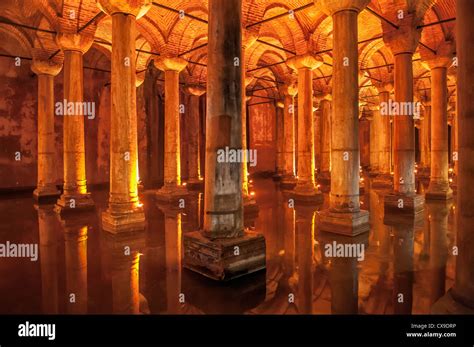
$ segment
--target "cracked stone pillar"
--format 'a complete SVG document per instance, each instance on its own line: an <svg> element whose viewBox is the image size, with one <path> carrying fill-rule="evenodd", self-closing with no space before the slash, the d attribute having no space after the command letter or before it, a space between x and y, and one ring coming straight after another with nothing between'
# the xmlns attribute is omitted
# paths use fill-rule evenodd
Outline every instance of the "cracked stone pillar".
<svg viewBox="0 0 474 347"><path fill-rule="evenodd" d="M295 111L294 98L298 91L294 83L290 82L280 86L280 93L284 95L283 124L284 139L283 150L284 164L282 180L281 181L282 186L292 187L296 184L295 171Z"/></svg>
<svg viewBox="0 0 474 347"><path fill-rule="evenodd" d="M200 127L199 123L200 111L200 97L207 91L203 86L195 85L190 85L185 88L186 93L189 94L189 99L186 123L189 144L188 149L188 167L189 175L187 185L189 189L201 189L203 185L203 179L201 174L200 159Z"/></svg>
<svg viewBox="0 0 474 347"><path fill-rule="evenodd" d="M333 44L333 52L334 56L332 89L333 93L331 128L331 187L329 209L319 212L320 230L353 236L369 230L369 213L360 209L359 196L359 179L360 153L359 149L358 64L358 28L357 21L359 12L368 4L368 0L347 1L325 0L321 2L325 12L332 16L334 29Z"/></svg>
<svg viewBox="0 0 474 347"><path fill-rule="evenodd" d="M385 196L385 211L400 214L412 216L423 211L424 197L415 193L415 132L414 123L413 66L412 61L421 33L417 26L416 18L412 14L408 14L398 22L398 29L385 27L383 38L385 42L391 50L394 56L395 64L394 82L395 86L395 102L400 111L406 109L403 105L410 105L408 114L400 112L394 115L394 175L393 179L394 185L394 192Z"/></svg>
<svg viewBox="0 0 474 347"><path fill-rule="evenodd" d="M182 184L181 177L180 138L180 112L179 73L185 68L187 64L186 60L176 57L171 58L161 57L155 61L155 66L164 72L165 78L165 149L164 158L165 162L164 181L164 185L156 194L156 199L163 202L174 203L180 199L184 198L188 193L186 187Z"/></svg>
<svg viewBox="0 0 474 347"><path fill-rule="evenodd" d="M318 178L320 182L327 184L330 182L331 162L331 102L332 98L329 92L322 95L319 107L321 111L322 122L321 141L321 169Z"/></svg>
<svg viewBox="0 0 474 347"><path fill-rule="evenodd" d="M81 114L68 115L63 115L63 147L64 181L63 192L56 204L55 211L61 213L68 211L90 209L94 208L94 203L89 192L87 191L85 157L84 120L85 115ZM64 66L63 70L64 86L64 99L68 103L83 104L83 56L89 49L93 42L93 36L71 33L58 33L56 37L57 44L64 51Z"/></svg>
<svg viewBox="0 0 474 347"><path fill-rule="evenodd" d="M34 58L32 62L31 69L38 77L38 156L37 163L38 167L37 178L37 186L33 193L34 198L39 202L41 202L59 197L60 193L56 186L55 180L57 176L56 170L55 155L56 151L54 123L54 77L58 75L62 68L61 64L51 61Z"/></svg>
<svg viewBox="0 0 474 347"><path fill-rule="evenodd" d="M474 51L474 28L471 21L474 16L474 8L471 0L457 0L456 5L456 48L458 61L457 76L457 104L459 147L458 159L459 157L457 201L456 206L457 216L456 227L457 231L456 244L458 251L456 262L455 280L453 288L435 304L432 311L436 313L455 313L474 314L474 259L472 250L474 249L474 234L473 230L474 220L474 199L474 186L471 182L474 178L474 163L472 159L474 155L474 139L473 135L474 129L474 100L472 93L474 82L474 61L471 56Z"/></svg>
<svg viewBox="0 0 474 347"><path fill-rule="evenodd" d="M432 102L431 115L431 171L429 187L426 193L426 199L445 200L451 199L453 194L449 184L448 170L449 170L448 136L447 93L447 69L452 63L451 57L447 56L439 56L429 61L428 63L431 69L431 98Z"/></svg>
<svg viewBox="0 0 474 347"><path fill-rule="evenodd" d="M307 54L293 57L287 60L287 65L298 73L298 128L297 151L298 158L297 179L297 183L293 192L294 198L303 201L310 203L318 203L322 201L323 197L321 193L316 186L315 175L314 125L313 104L313 83L312 79L313 75L312 71L322 65L323 62L321 57L307 53Z"/></svg>
<svg viewBox="0 0 474 347"><path fill-rule="evenodd" d="M242 149L242 68L233 64L237 59L241 61L242 46L241 37L241 0L209 0L208 49L207 101L206 130L206 164L205 168L204 217L203 230L186 233L183 238L184 250L184 258L183 265L187 268L213 279L222 281L245 275L265 268L265 240L263 235L245 230L243 220L242 175L242 166L240 162L220 153L227 147L231 150Z"/></svg>
<svg viewBox="0 0 474 347"><path fill-rule="evenodd" d="M431 101L424 101L424 109L423 118L421 121L421 155L420 166L418 170L420 176L426 177L429 175L431 164Z"/></svg>
<svg viewBox="0 0 474 347"><path fill-rule="evenodd" d="M392 188L391 163L391 130L390 115L384 114L380 111L376 113L376 121L378 122L377 133L378 170L377 175L373 182L373 188ZM393 88L393 83L381 83L376 86L379 92L379 97L380 105L388 105L390 98L390 92Z"/></svg>
<svg viewBox="0 0 474 347"><path fill-rule="evenodd" d="M145 225L145 216L138 197L138 149L136 99L136 75L135 58L136 20L147 12L150 5L148 1L130 1L100 0L99 5L104 12L112 17L112 31L111 94L112 103L111 108L110 153L110 189L108 209L102 215L102 224L104 229L111 232L117 232L143 229Z"/></svg>

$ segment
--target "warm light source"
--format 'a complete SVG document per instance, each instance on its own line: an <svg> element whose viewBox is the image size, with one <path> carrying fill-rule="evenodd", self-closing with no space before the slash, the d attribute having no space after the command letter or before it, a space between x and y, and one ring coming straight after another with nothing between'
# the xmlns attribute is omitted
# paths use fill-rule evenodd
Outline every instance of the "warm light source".
<svg viewBox="0 0 474 347"><path fill-rule="evenodd" d="M251 192L250 193L251 196L255 196L255 192L253 191Z"/></svg>

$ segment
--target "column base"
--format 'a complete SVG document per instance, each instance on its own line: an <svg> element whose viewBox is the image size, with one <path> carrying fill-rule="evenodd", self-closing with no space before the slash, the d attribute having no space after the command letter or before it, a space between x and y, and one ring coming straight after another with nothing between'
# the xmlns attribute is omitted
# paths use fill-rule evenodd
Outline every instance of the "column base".
<svg viewBox="0 0 474 347"><path fill-rule="evenodd" d="M114 212L110 208L102 213L102 228L106 231L113 233L117 233L135 231L144 230L146 225L145 220L145 215L142 208L138 208L135 210L127 213L119 212Z"/></svg>
<svg viewBox="0 0 474 347"><path fill-rule="evenodd" d="M319 230L321 231L338 234L349 236L356 236L360 234L368 232L370 230L369 217L369 212L361 209L359 212L349 213L339 213L328 210L324 210L317 212L317 221Z"/></svg>
<svg viewBox="0 0 474 347"><path fill-rule="evenodd" d="M265 239L263 235L245 230L243 237L220 239L212 240L204 236L202 231L194 231L183 235L184 254L183 263L184 267L216 281L228 281L252 273L266 269L266 252Z"/></svg>
<svg viewBox="0 0 474 347"><path fill-rule="evenodd" d="M323 194L315 187L311 184L297 184L293 190L288 193L290 198L294 199L296 203L304 205L309 204L321 204L324 199Z"/></svg>
<svg viewBox="0 0 474 347"><path fill-rule="evenodd" d="M38 187L34 190L33 195L34 199L39 203L44 203L56 201L60 196L61 195L61 191L57 189L56 185L52 185L53 186Z"/></svg>
<svg viewBox="0 0 474 347"><path fill-rule="evenodd" d="M189 190L202 190L204 186L204 180L196 179L191 179L187 181L186 186Z"/></svg>
<svg viewBox="0 0 474 347"><path fill-rule="evenodd" d="M280 186L284 189L291 189L295 187L297 183L297 180L295 176L291 175L283 175L280 182Z"/></svg>
<svg viewBox="0 0 474 347"><path fill-rule="evenodd" d="M430 184L426 192L425 197L428 200L449 200L453 198L453 192L448 183L447 182L442 184L434 183L430 183Z"/></svg>
<svg viewBox="0 0 474 347"><path fill-rule="evenodd" d="M384 211L385 215L389 214L401 216L415 216L418 214L423 212L424 208L424 199L423 195L414 194L409 196L404 194L396 193L392 192L384 196Z"/></svg>
<svg viewBox="0 0 474 347"><path fill-rule="evenodd" d="M379 189L385 189L392 188L393 186L393 179L391 175L389 174L384 174L382 173L378 175L373 179L371 184L372 188Z"/></svg>
<svg viewBox="0 0 474 347"><path fill-rule="evenodd" d="M169 185L165 185L157 191L156 190L155 196L155 200L162 203L171 204L178 204L180 201L180 199L185 199L189 194L187 189L185 186Z"/></svg>
<svg viewBox="0 0 474 347"><path fill-rule="evenodd" d="M86 193L84 194L80 194L68 195L62 194L57 201L54 209L56 213L62 214L77 211L91 210L95 209L95 205L90 193Z"/></svg>
<svg viewBox="0 0 474 347"><path fill-rule="evenodd" d="M455 299L452 293L452 289L449 289L446 294L433 304L431 308L431 314L465 314L474 315L474 308L467 306L460 302Z"/></svg>

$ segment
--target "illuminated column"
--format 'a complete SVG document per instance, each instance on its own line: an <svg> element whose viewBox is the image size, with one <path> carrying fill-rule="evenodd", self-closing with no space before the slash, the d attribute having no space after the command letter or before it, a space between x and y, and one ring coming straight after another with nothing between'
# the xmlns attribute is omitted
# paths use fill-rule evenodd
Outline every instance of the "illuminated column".
<svg viewBox="0 0 474 347"><path fill-rule="evenodd" d="M90 209L94 207L94 203L90 195L87 191L86 178L85 155L84 122L84 114L76 114L75 111L73 115L65 114L63 121L63 145L64 183L63 192L56 204L56 211L59 213L69 210L70 211L84 209ZM71 103L75 106L83 103L83 54L88 51L93 42L93 36L89 36L71 33L58 33L56 39L58 45L64 52L64 67L63 71L64 85L64 99L67 104Z"/></svg>
<svg viewBox="0 0 474 347"><path fill-rule="evenodd" d="M370 175L377 175L379 171L379 151L380 129L379 131L380 125L380 111L371 109L369 112L369 116L365 116L370 122L370 131L369 150L370 154L369 158L370 166Z"/></svg>
<svg viewBox="0 0 474 347"><path fill-rule="evenodd" d="M392 183L391 170L391 131L390 114L383 114L382 109L382 105L388 105L390 100L390 92L394 86L390 83L382 83L377 85L377 87L379 92L380 110L377 114L378 128L377 136L378 146L378 174L373 183L375 187L386 188L391 187Z"/></svg>
<svg viewBox="0 0 474 347"><path fill-rule="evenodd" d="M186 123L187 132L189 137L188 154L188 164L189 176L187 184L188 188L198 188L203 186L199 157L200 159L200 128L199 123L200 111L200 98L206 91L204 87L197 85L190 85L185 88L185 90L189 95L188 109Z"/></svg>
<svg viewBox="0 0 474 347"><path fill-rule="evenodd" d="M276 172L273 178L281 178L284 172L284 139L284 100L275 102L276 126Z"/></svg>
<svg viewBox="0 0 474 347"><path fill-rule="evenodd" d="M449 179L448 175L449 165L448 141L447 88L447 68L453 61L447 56L441 56L429 61L431 72L431 98L432 104L431 113L431 171L429 187L426 193L426 199L447 200L452 198L452 191L449 185Z"/></svg>
<svg viewBox="0 0 474 347"><path fill-rule="evenodd" d="M156 199L161 201L170 202L174 202L187 195L187 191L181 180L180 135L180 112L179 73L186 67L187 63L184 59L175 57L171 58L163 58L155 59L155 66L164 72L165 78L165 149L164 158L165 162L164 185L156 194Z"/></svg>
<svg viewBox="0 0 474 347"><path fill-rule="evenodd" d="M415 194L415 143L414 112L415 108L413 94L413 69L412 58L418 44L421 31L417 27L417 23L413 14L407 14L398 24L398 30L392 27L386 28L383 38L393 53L395 62L394 84L395 88L395 104L399 111L394 113L394 150L395 154L394 167L394 192L385 196L385 210L406 215L414 215L423 211L424 196ZM401 105L409 105L407 113L407 108Z"/></svg>
<svg viewBox="0 0 474 347"><path fill-rule="evenodd" d="M295 170L295 111L294 98L297 93L297 89L294 83L288 83L280 86L280 92L284 95L283 125L284 139L283 150L284 164L283 175L281 183L286 186L292 186L296 185Z"/></svg>
<svg viewBox="0 0 474 347"><path fill-rule="evenodd" d="M62 65L47 60L33 59L31 67L32 71L38 76L38 152L37 164L38 166L37 179L37 186L33 193L34 198L38 201L45 200L49 198L56 198L60 195L60 191L56 187L55 180L57 175L56 170L56 152L54 122L54 78L60 72Z"/></svg>
<svg viewBox="0 0 474 347"><path fill-rule="evenodd" d="M287 60L287 66L298 72L298 126L297 153L298 157L297 182L294 192L294 198L314 203L321 202L323 197L320 191L316 188L315 175L314 136L313 96L313 83L312 79L313 75L312 71L323 64L322 58L309 54L293 57Z"/></svg>
<svg viewBox="0 0 474 347"><path fill-rule="evenodd" d="M421 121L421 164L419 170L421 170L420 174L424 176L428 176L429 174L431 163L431 101L424 101L424 113L423 118Z"/></svg>
<svg viewBox="0 0 474 347"><path fill-rule="evenodd" d="M320 106L322 121L321 144L321 171L319 177L319 179L326 183L330 180L331 162L331 102L332 98L329 93L323 95L320 102Z"/></svg>
<svg viewBox="0 0 474 347"><path fill-rule="evenodd" d="M265 240L263 235L244 230L242 188L242 166L240 162L227 157L225 149L242 149L242 68L234 64L235 60L242 61L241 26L242 15L241 10L241 0L209 0L208 49L208 67L207 87L206 150L204 208L204 225L202 231L189 232L183 236L184 250L184 266L215 280L226 280L260 270L265 268Z"/></svg>
<svg viewBox="0 0 474 347"><path fill-rule="evenodd" d="M457 199L456 207L457 213L457 219L456 226L457 230L456 245L458 252L456 260L455 282L453 288L441 299L436 304L432 311L439 313L455 313L474 314L474 259L473 255L474 243L474 234L473 229L474 221L473 206L474 187L472 183L474 176L473 162L474 150L473 134L474 128L474 99L472 95L474 80L474 61L471 56L474 51L474 28L471 21L474 16L474 8L471 0L456 0L456 48L458 61L457 76L457 104L459 147L458 152L459 165Z"/></svg>
<svg viewBox="0 0 474 347"><path fill-rule="evenodd" d="M138 198L138 149L136 99L136 75L135 58L136 20L145 14L149 8L146 1L126 1L119 3L112 0L100 0L99 4L103 11L112 17L112 49L111 96L112 100L110 142L110 186L109 205L107 211L102 214L102 223L105 230L112 232L135 230L140 230L144 228L145 220L144 212Z"/></svg>
<svg viewBox="0 0 474 347"><path fill-rule="evenodd" d="M320 229L325 231L339 233L353 236L369 230L369 213L360 209L359 198L359 177L360 153L359 149L358 64L358 27L357 22L358 14L367 4L369 0L358 0L341 2L336 0L323 0L322 5L324 10L327 14L332 16L334 29L333 34L333 52L334 56L332 89L333 95L331 126L331 188L329 209L319 212Z"/></svg>
<svg viewBox="0 0 474 347"><path fill-rule="evenodd" d="M242 166L242 192L244 199L245 204L245 200L249 199L249 191L248 170L246 150L247 148L247 130L246 113L247 109L246 104L246 88L253 80L253 76L248 76L246 71L247 67L246 62L246 51L257 41L258 35L254 33L244 29L242 29L242 45L240 63L241 68L242 72L242 91L241 95L242 99L242 147L244 156Z"/></svg>

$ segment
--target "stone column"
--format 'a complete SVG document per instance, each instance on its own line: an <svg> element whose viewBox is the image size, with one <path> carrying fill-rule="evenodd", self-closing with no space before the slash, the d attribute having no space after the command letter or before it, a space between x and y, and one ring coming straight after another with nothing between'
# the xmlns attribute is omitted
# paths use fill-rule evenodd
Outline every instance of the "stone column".
<svg viewBox="0 0 474 347"><path fill-rule="evenodd" d="M184 237L184 266L215 280L226 280L260 270L265 268L265 240L263 235L244 230L242 188L242 165L231 157L232 151L242 149L242 68L233 64L237 59L241 62L241 29L241 0L209 0L208 49L208 66L213 68L208 69L207 92L206 155L204 205L204 230L186 233Z"/></svg>
<svg viewBox="0 0 474 347"><path fill-rule="evenodd" d="M246 68L247 70L246 59L246 52L256 41L258 37L258 33L252 32L242 28L242 36L241 41L242 45L241 52L240 64L242 72L242 91L241 95L242 99L242 151L243 156L242 165L242 193L244 204L247 209L249 205L255 205L256 201L250 194L249 181L247 146L247 100L246 89L253 80L252 76L247 75Z"/></svg>
<svg viewBox="0 0 474 347"><path fill-rule="evenodd" d="M275 102L276 126L276 172L274 176L275 179L280 179L284 172L284 140L285 142L284 135L284 100L282 101Z"/></svg>
<svg viewBox="0 0 474 347"><path fill-rule="evenodd" d="M303 201L315 203L321 202L323 197L320 191L316 188L315 175L314 136L313 96L313 90L312 71L323 64L322 58L308 53L308 54L293 57L287 60L287 65L295 71L297 71L298 77L298 134L297 151L298 155L297 182L294 192L294 197Z"/></svg>
<svg viewBox="0 0 474 347"><path fill-rule="evenodd" d="M200 159L200 126L199 122L200 112L200 97L207 91L204 87L197 85L190 85L185 88L185 92L189 94L189 100L187 113L186 125L189 144L188 149L188 164L189 176L187 184L188 188L192 189L197 188L202 188L203 184L203 179L201 174Z"/></svg>
<svg viewBox="0 0 474 347"><path fill-rule="evenodd" d="M110 185L109 206L102 216L102 223L105 230L112 232L139 230L143 229L145 224L145 216L138 197L138 151L136 97L136 87L137 83L136 76L135 58L136 22L137 18L145 14L149 7L146 0L140 1L124 1L120 3L113 0L99 0L99 5L103 11L112 17L112 32L111 93L112 104L111 115L110 148Z"/></svg>
<svg viewBox="0 0 474 347"><path fill-rule="evenodd" d="M423 118L421 121L421 164L419 168L419 172L420 176L428 176L430 171L431 163L431 101L424 101L424 111Z"/></svg>
<svg viewBox="0 0 474 347"><path fill-rule="evenodd" d="M331 101L332 99L330 94L325 94L321 97L320 106L322 120L321 143L321 169L320 174L318 178L323 183L328 184L330 180L331 164Z"/></svg>
<svg viewBox="0 0 474 347"><path fill-rule="evenodd" d="M331 126L331 188L329 209L319 213L320 229L325 231L339 233L353 236L369 230L369 215L367 211L360 210L359 197L359 177L360 153L359 149L358 66L358 28L357 21L359 12L368 4L369 0L355 0L341 2L336 0L323 0L322 4L325 12L332 16L334 29L333 44L334 61L333 66L333 96Z"/></svg>
<svg viewBox="0 0 474 347"><path fill-rule="evenodd" d="M452 191L449 185L449 180L448 173L449 167L448 138L447 95L447 68L453 61L448 57L438 57L428 62L431 69L431 98L432 102L431 127L431 174L429 187L426 193L426 199L447 200L452 198Z"/></svg>
<svg viewBox="0 0 474 347"><path fill-rule="evenodd" d="M287 83L280 87L280 92L284 97L284 103L283 116L284 122L283 126L284 138L283 151L284 163L283 176L281 182L282 186L290 187L296 185L295 170L295 111L294 98L297 93L297 87L292 83Z"/></svg>
<svg viewBox="0 0 474 347"><path fill-rule="evenodd" d="M365 118L370 121L370 127L369 131L370 135L369 146L369 154L370 152L369 158L370 166L369 164L370 172L371 176L376 176L379 171L379 138L380 118L381 118L379 110L371 110L369 114L371 115Z"/></svg>
<svg viewBox="0 0 474 347"><path fill-rule="evenodd" d="M57 76L62 68L61 64L51 62L47 60L33 59L31 67L32 71L38 76L38 152L37 164L38 166L37 179L37 186L33 193L34 198L39 202L59 197L60 193L56 186L55 180L57 176L55 158L56 147L55 142L54 117L54 77Z"/></svg>
<svg viewBox="0 0 474 347"><path fill-rule="evenodd" d="M385 196L385 211L407 215L414 215L423 211L424 197L415 193L415 130L414 125L413 70L412 58L419 41L421 30L416 28L418 23L413 14L408 14L398 23L399 29L385 28L383 39L393 53L395 61L395 72L394 76L395 92L395 105L399 107L394 110L394 150L395 154L394 167L394 192ZM406 108L402 105L410 105L406 115Z"/></svg>
<svg viewBox="0 0 474 347"><path fill-rule="evenodd" d="M474 168L472 159L474 155L474 139L473 135L474 127L474 99L472 95L474 80L474 61L471 56L474 51L474 28L471 21L474 16L474 8L471 0L456 0L456 46L458 62L457 75L457 104L459 147L458 160L459 158L457 201L456 205L457 215L457 221L456 225L457 231L456 244L459 253L456 258L455 282L453 288L434 306L433 311L437 313L455 313L474 314L474 259L473 255L474 243L474 235L472 226L474 225L474 203L473 199L474 193L474 186L471 182L474 178Z"/></svg>
<svg viewBox="0 0 474 347"><path fill-rule="evenodd" d="M64 84L64 98L63 141L64 183L63 192L56 204L55 210L59 213L76 210L91 209L94 207L94 203L90 195L87 191L86 178L85 155L84 122L85 112L76 114L79 108L78 105L83 106L83 54L88 51L93 42L93 36L70 33L58 33L56 39L58 45L64 52L64 68L63 72ZM74 105L74 110L73 115L69 114L69 109L68 105Z"/></svg>
<svg viewBox="0 0 474 347"><path fill-rule="evenodd" d="M378 174L373 183L373 188L388 188L392 186L392 178L390 174L391 170L391 131L390 114L383 114L383 105L388 105L390 100L390 92L394 86L390 83L384 83L377 86L379 92L380 110L377 114L378 128L378 135L377 133L378 143Z"/></svg>
<svg viewBox="0 0 474 347"><path fill-rule="evenodd" d="M179 73L186 67L187 63L184 59L175 57L171 58L162 57L155 61L155 66L164 72L165 76L165 149L164 159L165 161L164 182L164 186L156 193L156 200L173 203L186 196L187 192L186 187L182 184L181 177L180 138L180 126Z"/></svg>

